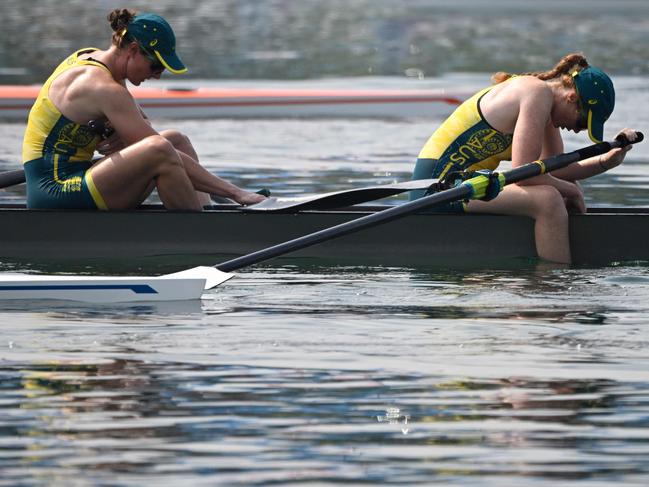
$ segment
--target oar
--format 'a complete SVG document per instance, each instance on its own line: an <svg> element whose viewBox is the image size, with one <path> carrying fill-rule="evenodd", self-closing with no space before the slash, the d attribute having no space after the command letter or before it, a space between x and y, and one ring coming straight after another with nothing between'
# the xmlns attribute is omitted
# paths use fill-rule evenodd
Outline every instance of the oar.
<svg viewBox="0 0 649 487"><path fill-rule="evenodd" d="M257 204L241 208L246 212L284 212L311 209L328 209L345 207L376 200L414 190L426 190L432 185L438 183L438 179L427 179L410 181L337 191L328 193L297 197L270 197Z"/></svg>
<svg viewBox="0 0 649 487"><path fill-rule="evenodd" d="M0 189L24 183L25 181L25 173L23 169L19 169L17 170L13 170L7 171L0 173Z"/></svg>
<svg viewBox="0 0 649 487"><path fill-rule="evenodd" d="M480 174L453 188L341 224L228 261L213 267L198 267L177 273L155 277L109 277L0 275L0 299L61 299L96 302L118 302L199 299L203 291L217 286L233 276L230 272L319 243L391 221L425 209L457 201L484 198L493 180L489 175ZM571 152L530 163L496 175L500 187L562 168L574 162L605 153L613 148L626 146L632 142L622 137L612 142L604 142ZM634 143L643 141L643 135L638 132Z"/></svg>
<svg viewBox="0 0 649 487"><path fill-rule="evenodd" d="M429 195L416 200L325 229L246 255L225 262L215 267L224 272L230 272L319 243L388 222L425 209L458 201L484 198L490 181L488 176L480 174L453 188ZM603 154L617 147L623 147L632 143L637 143L643 141L643 134L638 131L636 140L631 142L622 135L612 142L602 142L571 152L532 162L498 174L501 187L560 169L574 162Z"/></svg>

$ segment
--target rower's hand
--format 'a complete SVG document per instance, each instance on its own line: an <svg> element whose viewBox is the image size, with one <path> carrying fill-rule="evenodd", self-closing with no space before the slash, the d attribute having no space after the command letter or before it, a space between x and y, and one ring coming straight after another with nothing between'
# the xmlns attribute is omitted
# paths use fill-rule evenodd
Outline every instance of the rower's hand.
<svg viewBox="0 0 649 487"><path fill-rule="evenodd" d="M104 156L108 156L124 148L125 144L115 131L112 135L107 138L102 140L97 146L97 151Z"/></svg>
<svg viewBox="0 0 649 487"><path fill-rule="evenodd" d="M600 156L599 162L607 171L620 165L623 161L628 151L632 149L632 145L627 145L624 147L613 149L607 153ZM621 135L623 135L631 142L635 141L637 137L636 131L626 128L617 133L616 138Z"/></svg>
<svg viewBox="0 0 649 487"><path fill-rule="evenodd" d="M246 206L258 203L266 199L266 197L260 194L246 191L242 191L233 199L238 203Z"/></svg>

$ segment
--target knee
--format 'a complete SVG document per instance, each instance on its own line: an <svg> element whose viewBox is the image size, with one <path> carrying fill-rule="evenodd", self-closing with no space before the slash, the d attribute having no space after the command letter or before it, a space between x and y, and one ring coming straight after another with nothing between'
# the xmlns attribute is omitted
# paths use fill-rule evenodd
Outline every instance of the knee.
<svg viewBox="0 0 649 487"><path fill-rule="evenodd" d="M152 159L161 164L180 164L181 162L175 149L171 143L165 138L159 135L155 135L147 138L143 141L146 145L147 152Z"/></svg>
<svg viewBox="0 0 649 487"><path fill-rule="evenodd" d="M546 185L536 186L533 199L534 210L536 218L557 219L563 219L567 220L568 214L563 196L561 194L556 188Z"/></svg>
<svg viewBox="0 0 649 487"><path fill-rule="evenodd" d="M167 140L176 148L180 148L189 144L190 144L190 139L186 135L181 132L177 130L166 130L159 133Z"/></svg>

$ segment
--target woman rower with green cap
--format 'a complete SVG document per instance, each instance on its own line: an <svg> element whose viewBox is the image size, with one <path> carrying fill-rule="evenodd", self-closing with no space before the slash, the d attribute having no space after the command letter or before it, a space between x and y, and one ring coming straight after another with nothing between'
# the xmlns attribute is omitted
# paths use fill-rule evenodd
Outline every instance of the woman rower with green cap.
<svg viewBox="0 0 649 487"><path fill-rule="evenodd" d="M559 129L578 131L587 130L594 143L602 141L604 124L614 109L615 93L612 81L602 70L589 65L584 55L576 53L564 56L550 71L516 75L500 72L492 76L495 84L480 91L460 105L455 111L433 134L420 152L412 179L444 178L451 173L484 169L495 170L502 160L511 160L514 167L565 152ZM475 200L449 205L445 210L453 212L486 213L521 215L535 218L535 237L537 253L543 259L563 263L571 263L567 211L586 212L582 190L577 181L602 173L621 164L630 146L611 150L606 154L575 163L560 170L506 186L496 198L490 201ZM623 133L631 140L635 140L635 132L624 128ZM417 191L411 197L420 198L425 192Z"/></svg>
<svg viewBox="0 0 649 487"><path fill-rule="evenodd" d="M136 86L149 78L159 79L164 69L179 75L187 70L177 53L175 36L171 27L162 17L151 13L136 14L128 9L113 10L108 17L113 33L111 46L106 51L88 47L75 52L61 63L45 83L30 113L23 143L23 159L27 182L27 203L29 208L78 208L123 209L137 207L156 188L165 208L200 211L209 201L209 193L227 197L243 204L252 204L265 199L261 195L245 191L205 170L199 163L196 153L188 138L179 132L171 130L158 133L149 123L126 87L126 80ZM95 150L106 156L97 161L92 161ZM98 132L97 127L110 127L110 132L103 131L103 141Z"/></svg>

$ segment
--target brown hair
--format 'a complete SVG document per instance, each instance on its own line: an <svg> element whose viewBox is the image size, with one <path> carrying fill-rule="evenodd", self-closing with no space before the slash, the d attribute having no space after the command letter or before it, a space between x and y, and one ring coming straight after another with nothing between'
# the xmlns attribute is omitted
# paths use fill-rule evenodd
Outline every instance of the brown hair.
<svg viewBox="0 0 649 487"><path fill-rule="evenodd" d="M576 71L580 71L589 66L585 56L581 53L572 53L565 56L550 70L542 72L538 72L520 73L521 76L525 75L534 76L542 80L551 80L560 78L564 86L573 86L574 84L572 73ZM512 73L498 72L492 75L492 81L496 84L503 82L512 77Z"/></svg>
<svg viewBox="0 0 649 487"><path fill-rule="evenodd" d="M127 9L115 9L109 13L107 18L113 31L112 38L112 44L121 48L125 46L129 41L124 34L128 25L135 16L137 12Z"/></svg>

